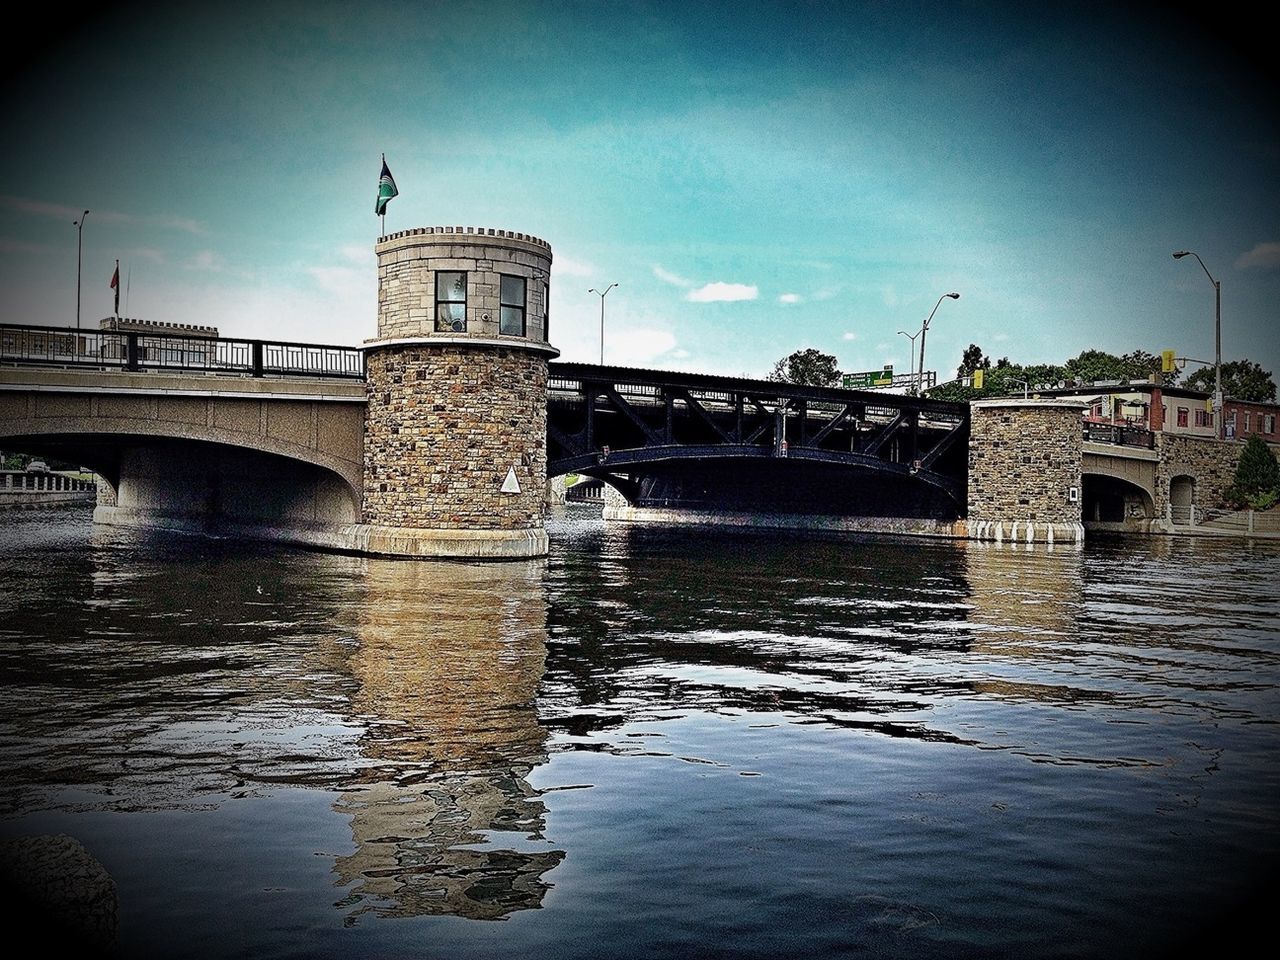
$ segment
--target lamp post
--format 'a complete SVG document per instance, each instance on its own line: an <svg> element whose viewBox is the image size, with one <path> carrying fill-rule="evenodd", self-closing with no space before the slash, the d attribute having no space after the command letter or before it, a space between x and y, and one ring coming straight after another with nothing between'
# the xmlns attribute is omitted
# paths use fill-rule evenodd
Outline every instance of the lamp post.
<svg viewBox="0 0 1280 960"><path fill-rule="evenodd" d="M1215 436L1221 440L1223 433L1223 398L1221 378L1221 283L1213 277L1197 253L1185 250L1172 253L1173 259L1180 259L1189 255L1195 257L1215 288L1215 385L1214 392Z"/></svg>
<svg viewBox="0 0 1280 960"><path fill-rule="evenodd" d="M942 295L938 300L930 314L923 325L919 335L921 343L919 361L919 384L922 389L923 385L923 377L925 362L925 355L926 335L931 321L942 300L947 298L954 299L959 299L960 294L956 292L950 292Z"/></svg>
<svg viewBox="0 0 1280 960"><path fill-rule="evenodd" d="M600 298L601 311L600 314L600 363L603 367L604 361L604 344L605 322L605 297L618 283L612 283L602 292L591 287L588 292L597 294Z"/></svg>
<svg viewBox="0 0 1280 960"><path fill-rule="evenodd" d="M920 335L919 331L914 335L910 334L905 331L899 330L898 334L907 337L911 343L911 363L909 369L915 372L915 341ZM915 387L911 387L911 391L913 395L917 392Z"/></svg>
<svg viewBox="0 0 1280 960"><path fill-rule="evenodd" d="M77 226L77 292L76 323L77 331L81 327L81 278L82 256L82 241L83 223L90 211L86 209L77 221L73 221L73 225Z"/></svg>

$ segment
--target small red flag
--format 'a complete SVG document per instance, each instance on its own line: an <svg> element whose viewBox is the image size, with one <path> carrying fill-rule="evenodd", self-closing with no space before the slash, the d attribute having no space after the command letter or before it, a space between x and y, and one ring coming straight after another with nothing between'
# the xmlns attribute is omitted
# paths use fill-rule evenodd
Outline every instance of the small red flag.
<svg viewBox="0 0 1280 960"><path fill-rule="evenodd" d="M114 273L110 283L110 288L114 290L114 315L119 317L119 262L117 261Z"/></svg>

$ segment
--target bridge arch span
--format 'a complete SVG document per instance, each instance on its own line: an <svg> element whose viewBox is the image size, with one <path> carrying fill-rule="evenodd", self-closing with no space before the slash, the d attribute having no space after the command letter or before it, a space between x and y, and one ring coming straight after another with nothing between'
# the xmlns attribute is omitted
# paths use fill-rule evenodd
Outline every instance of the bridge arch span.
<svg viewBox="0 0 1280 960"><path fill-rule="evenodd" d="M94 518L102 523L165 528L209 534L269 539L349 550L351 527L361 522L363 405L338 397L248 395L230 392L162 391L76 391L73 385L37 384L0 391L0 446L86 465L104 478Z"/></svg>
<svg viewBox="0 0 1280 960"><path fill-rule="evenodd" d="M1111 472L1082 472L1082 518L1087 527L1098 529L1130 529L1137 525L1148 524L1156 517L1153 492L1127 476L1121 476Z"/></svg>

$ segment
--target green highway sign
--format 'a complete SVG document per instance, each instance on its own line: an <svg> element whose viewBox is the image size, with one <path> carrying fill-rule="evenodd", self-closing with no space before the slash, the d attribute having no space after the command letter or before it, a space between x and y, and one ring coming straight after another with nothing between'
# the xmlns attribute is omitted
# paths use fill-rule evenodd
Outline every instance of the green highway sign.
<svg viewBox="0 0 1280 960"><path fill-rule="evenodd" d="M875 387L893 386L893 367L889 365L882 370L844 374L842 378L842 387L846 389L865 389Z"/></svg>

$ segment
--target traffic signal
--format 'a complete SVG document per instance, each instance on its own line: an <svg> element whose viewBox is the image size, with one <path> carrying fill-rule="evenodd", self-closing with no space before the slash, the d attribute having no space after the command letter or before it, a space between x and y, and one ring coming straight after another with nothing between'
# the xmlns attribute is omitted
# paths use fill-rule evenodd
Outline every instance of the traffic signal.
<svg viewBox="0 0 1280 960"><path fill-rule="evenodd" d="M981 367L973 371L972 378L972 389L979 390L983 389L984 379L984 371Z"/></svg>
<svg viewBox="0 0 1280 960"><path fill-rule="evenodd" d="M1161 371L1165 373L1176 372L1176 359L1174 350L1164 350L1161 354Z"/></svg>

